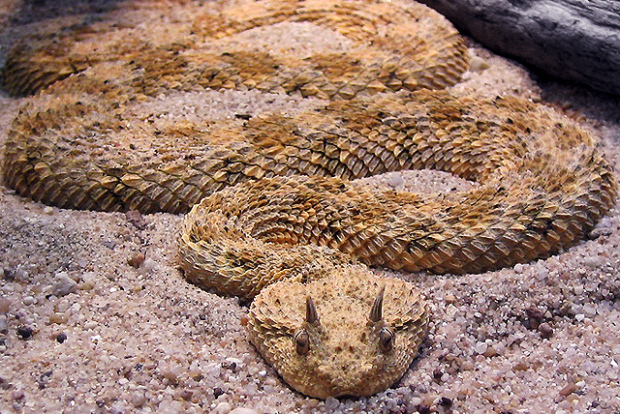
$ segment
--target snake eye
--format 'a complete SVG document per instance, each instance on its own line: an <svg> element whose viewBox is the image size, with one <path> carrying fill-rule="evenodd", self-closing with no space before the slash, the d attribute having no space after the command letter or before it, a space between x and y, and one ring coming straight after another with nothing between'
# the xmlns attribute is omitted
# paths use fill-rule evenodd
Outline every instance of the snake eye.
<svg viewBox="0 0 620 414"><path fill-rule="evenodd" d="M304 329L300 329L295 335L294 340L296 348L296 352L300 355L305 355L309 352L310 346L310 340L308 332Z"/></svg>
<svg viewBox="0 0 620 414"><path fill-rule="evenodd" d="M393 331L390 328L384 327L379 331L379 346L382 352L386 353L392 350L394 345L395 335Z"/></svg>

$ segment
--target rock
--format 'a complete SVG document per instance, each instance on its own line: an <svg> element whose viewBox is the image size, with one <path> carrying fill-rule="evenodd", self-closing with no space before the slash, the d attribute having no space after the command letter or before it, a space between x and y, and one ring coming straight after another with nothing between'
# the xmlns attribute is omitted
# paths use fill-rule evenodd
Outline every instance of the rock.
<svg viewBox="0 0 620 414"><path fill-rule="evenodd" d="M32 327L23 325L24 326L19 326L16 331L17 335L22 339L26 340L30 338L34 335L35 331Z"/></svg>
<svg viewBox="0 0 620 414"><path fill-rule="evenodd" d="M546 322L539 325L538 329L542 338L547 339L548 339L552 337L554 332L552 327L547 323Z"/></svg>
<svg viewBox="0 0 620 414"><path fill-rule="evenodd" d="M8 333L9 327L8 320L6 316L2 315L0 315L0 334L4 334Z"/></svg>
<svg viewBox="0 0 620 414"><path fill-rule="evenodd" d="M133 406L137 408L142 407L147 400L143 390L139 390L137 391L136 391L131 395L130 400Z"/></svg>
<svg viewBox="0 0 620 414"><path fill-rule="evenodd" d="M0 298L0 313L4 314L9 312L10 309L12 304L11 300L9 298L1 297Z"/></svg>
<svg viewBox="0 0 620 414"><path fill-rule="evenodd" d="M56 341L61 344L65 342L67 338L67 335L63 332L56 334Z"/></svg>
<svg viewBox="0 0 620 414"><path fill-rule="evenodd" d="M613 0L594 0L586 2L579 0L525 0L521 1L501 0L419 0L447 17L461 31L471 36L492 50L518 59L556 77L588 85L595 89L620 95L620 77L618 73L620 61L620 2Z"/></svg>
<svg viewBox="0 0 620 414"><path fill-rule="evenodd" d="M134 268L138 268L144 263L145 259L145 254L141 252L135 252L128 260L128 264Z"/></svg>
<svg viewBox="0 0 620 414"><path fill-rule="evenodd" d="M71 278L66 272L58 272L55 277L55 282L52 288L51 293L58 297L66 296L67 294L75 292L77 289L77 285L76 281Z"/></svg>

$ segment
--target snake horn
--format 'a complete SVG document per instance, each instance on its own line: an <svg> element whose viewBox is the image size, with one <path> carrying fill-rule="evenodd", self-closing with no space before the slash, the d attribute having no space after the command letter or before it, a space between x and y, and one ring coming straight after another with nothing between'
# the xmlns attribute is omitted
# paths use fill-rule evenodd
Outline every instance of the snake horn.
<svg viewBox="0 0 620 414"><path fill-rule="evenodd" d="M316 307L311 297L307 295L306 302L306 322L309 324L313 324L319 322L319 319Z"/></svg>
<svg viewBox="0 0 620 414"><path fill-rule="evenodd" d="M379 291L379 292L373 303L369 317L370 321L374 322L378 322L382 320L382 311L385 288L384 284Z"/></svg>

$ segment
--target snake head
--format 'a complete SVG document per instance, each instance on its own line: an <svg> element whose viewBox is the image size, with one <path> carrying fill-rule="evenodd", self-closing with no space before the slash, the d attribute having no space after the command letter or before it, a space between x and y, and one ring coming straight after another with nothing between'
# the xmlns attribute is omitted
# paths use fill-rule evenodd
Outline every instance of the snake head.
<svg viewBox="0 0 620 414"><path fill-rule="evenodd" d="M396 279L378 278L362 267L354 267L340 270L327 277L305 285L297 282L279 282L264 289L254 300L250 309L248 327L250 340L267 361L292 388L304 394L317 398L345 396L367 396L384 390L400 379L418 353L418 349L425 336L428 322L427 307L411 283Z"/></svg>

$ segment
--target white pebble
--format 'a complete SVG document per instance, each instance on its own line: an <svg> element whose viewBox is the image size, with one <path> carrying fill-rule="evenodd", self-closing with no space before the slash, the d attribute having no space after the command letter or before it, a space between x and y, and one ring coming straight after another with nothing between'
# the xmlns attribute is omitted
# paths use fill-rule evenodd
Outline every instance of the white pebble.
<svg viewBox="0 0 620 414"><path fill-rule="evenodd" d="M36 301L34 297L32 296L25 296L22 300L23 304L27 306L34 304Z"/></svg>
<svg viewBox="0 0 620 414"><path fill-rule="evenodd" d="M152 273L156 267L158 263L154 260L150 258L146 258L140 267L139 266L138 273L141 275L145 276Z"/></svg>
<svg viewBox="0 0 620 414"><path fill-rule="evenodd" d="M219 377L221 373L221 365L218 363L209 363L204 369L203 374L207 377L215 378L219 378Z"/></svg>
<svg viewBox="0 0 620 414"><path fill-rule="evenodd" d="M183 411L182 403L179 401L173 401L165 399L158 405L157 413L166 414L177 414Z"/></svg>
<svg viewBox="0 0 620 414"><path fill-rule="evenodd" d="M94 329L99 325L97 321L92 321L92 320L84 323L83 327L87 330L91 330Z"/></svg>
<svg viewBox="0 0 620 414"><path fill-rule="evenodd" d="M85 272L80 277L84 285L89 287L90 288L94 287L96 284L97 279L97 275L93 272Z"/></svg>
<svg viewBox="0 0 620 414"><path fill-rule="evenodd" d="M588 317L593 317L597 314L597 310L595 306L591 304L585 304L583 307L583 313Z"/></svg>
<svg viewBox="0 0 620 414"><path fill-rule="evenodd" d="M213 412L216 414L228 414L230 413L232 408L230 404L227 402L221 402L214 408Z"/></svg>
<svg viewBox="0 0 620 414"><path fill-rule="evenodd" d="M518 274L519 274L523 273L524 268L523 264L519 263L514 266L514 271Z"/></svg>
<svg viewBox="0 0 620 414"><path fill-rule="evenodd" d="M160 364L159 369L162 375L166 378L171 381L176 381L183 372L183 368L178 364L171 362L167 362L169 363L164 363Z"/></svg>
<svg viewBox="0 0 620 414"><path fill-rule="evenodd" d="M387 178L387 183L390 187L395 188L399 187L403 185L404 185L404 181L403 177L399 174L395 173L397 174L390 174Z"/></svg>
<svg viewBox="0 0 620 414"><path fill-rule="evenodd" d="M575 319L579 322L581 322L585 319L585 315L582 313L575 315Z"/></svg>
<svg viewBox="0 0 620 414"><path fill-rule="evenodd" d="M539 269L537 273L537 279L540 281L542 281L546 279L549 275L549 271L547 268L543 267Z"/></svg>
<svg viewBox="0 0 620 414"><path fill-rule="evenodd" d="M228 414L258 414L257 411L256 411L252 409L240 407L238 407L234 409Z"/></svg>
<svg viewBox="0 0 620 414"><path fill-rule="evenodd" d="M333 410L337 408L340 404L340 403L336 398L332 397L328 397L325 401L325 407L328 409Z"/></svg>
<svg viewBox="0 0 620 414"><path fill-rule="evenodd" d="M488 347L488 345L484 342L480 342L476 344L475 349L478 354L483 354L487 351Z"/></svg>
<svg viewBox="0 0 620 414"><path fill-rule="evenodd" d="M131 402L133 406L137 408L142 406L146 402L146 398L143 391L135 391L131 396Z"/></svg>
<svg viewBox="0 0 620 414"><path fill-rule="evenodd" d="M602 261L600 257L596 256L592 257L592 256L588 257L584 260L584 265L591 268L596 268L601 266L602 265Z"/></svg>

